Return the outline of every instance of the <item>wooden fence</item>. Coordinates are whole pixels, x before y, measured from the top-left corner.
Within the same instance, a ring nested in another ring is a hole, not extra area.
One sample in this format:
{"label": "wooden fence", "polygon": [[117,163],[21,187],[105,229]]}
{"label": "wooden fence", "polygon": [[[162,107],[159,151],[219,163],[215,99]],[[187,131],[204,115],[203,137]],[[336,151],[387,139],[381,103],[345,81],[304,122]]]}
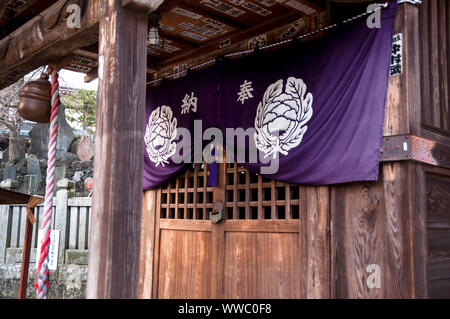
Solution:
{"label": "wooden fence", "polygon": [[[87,264],[87,252],[89,241],[89,232],[92,198],[86,197],[70,197],[70,190],[66,189],[60,189],[57,193],[53,203],[53,210],[51,228],[56,230],[60,230],[60,234],[58,260],[58,264],[70,263],[81,264]],[[12,206],[4,205],[0,205],[0,263],[21,263],[25,231],[26,217],[26,205],[16,205]],[[42,228],[44,213],[44,207],[41,205],[35,209],[36,222],[33,226],[32,247],[30,262],[35,263],[36,250],[38,242],[38,230]]]}

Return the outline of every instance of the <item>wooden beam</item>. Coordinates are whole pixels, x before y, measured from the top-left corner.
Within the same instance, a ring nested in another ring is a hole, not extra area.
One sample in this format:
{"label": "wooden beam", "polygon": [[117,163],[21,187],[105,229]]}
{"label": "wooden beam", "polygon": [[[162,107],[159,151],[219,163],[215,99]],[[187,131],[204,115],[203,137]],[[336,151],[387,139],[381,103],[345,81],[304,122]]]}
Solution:
{"label": "wooden beam", "polygon": [[87,83],[91,82],[96,79],[98,78],[98,67],[93,68],[90,72],[86,74],[84,78],[84,82]]}
{"label": "wooden beam", "polygon": [[69,28],[65,16],[68,4],[67,0],[60,0],[15,31],[0,41],[0,71],[0,89],[1,89],[15,82],[26,74],[41,66],[54,62],[77,49],[90,45],[98,41],[98,21],[100,14],[101,1],[89,0],[83,0],[79,2],[82,6],[81,29]]}
{"label": "wooden beam", "polygon": [[179,7],[186,10],[202,15],[207,18],[209,18],[218,21],[227,25],[240,31],[246,29],[246,26],[234,20],[226,18],[222,16],[217,16],[212,13],[209,11],[200,7],[189,5],[183,2],[184,3],[173,3],[173,7]]}
{"label": "wooden beam", "polygon": [[145,106],[146,88],[145,84],[146,68],[146,55],[147,15],[122,8],[120,0],[111,0],[105,3],[104,14],[99,23],[100,34],[99,43],[99,87],[98,92],[96,144],[94,164],[94,182],[92,214],[90,236],[88,278],[87,283],[87,298],[138,298],[140,241],[142,206],[142,183],[144,148]]}
{"label": "wooden beam", "polygon": [[431,165],[446,168],[450,168],[450,147],[436,142],[432,140],[412,135],[400,135],[385,137],[383,139],[381,162],[406,161],[412,161]]}
{"label": "wooden beam", "polygon": [[166,32],[160,31],[162,38],[174,42],[174,44],[179,43],[183,45],[188,47],[188,49],[195,49],[199,47],[200,45],[197,43],[184,38],[172,36]]}
{"label": "wooden beam", "polygon": [[234,44],[261,34],[268,32],[281,25],[288,24],[302,17],[300,13],[292,12],[291,13],[269,20],[265,23],[260,25],[249,28],[244,31],[238,31],[227,33],[220,37],[216,38],[209,43],[201,46],[195,50],[189,51],[176,55],[165,60],[161,63],[160,70],[184,62],[203,56],[214,54],[214,52],[220,51],[219,44],[222,41],[226,39],[231,39],[231,43]]}

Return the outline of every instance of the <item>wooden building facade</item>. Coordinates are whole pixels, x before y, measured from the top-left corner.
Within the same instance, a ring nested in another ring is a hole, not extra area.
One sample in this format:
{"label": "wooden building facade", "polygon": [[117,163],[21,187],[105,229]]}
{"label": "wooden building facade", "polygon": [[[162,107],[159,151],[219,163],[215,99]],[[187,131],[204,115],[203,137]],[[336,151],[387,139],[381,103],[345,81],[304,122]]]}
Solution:
{"label": "wooden building facade", "polygon": [[[208,169],[197,163],[163,187],[142,193],[143,141],[146,85],[156,78],[187,69],[224,54],[248,48],[255,43],[268,44],[307,33],[365,11],[369,1],[344,0],[261,1],[249,2],[271,13],[262,15],[228,1],[220,1],[240,11],[223,12],[200,1],[125,0],[93,1],[5,1],[0,2],[0,87],[5,87],[35,68],[47,64],[86,73],[86,80],[99,77],[93,204],[87,298],[423,298],[450,297],[450,117],[449,112],[450,0],[425,0],[421,3],[401,2],[394,31],[403,37],[403,73],[390,78],[389,84],[380,175],[378,181],[313,187],[281,183],[252,174],[236,164],[219,164],[219,186],[207,187]],[[165,46],[147,44],[148,28],[156,10],[161,16],[159,22]],[[221,33],[201,34],[200,17],[220,23]],[[80,7],[80,28],[68,28],[71,3]],[[216,225],[209,220],[210,212],[221,208],[225,219]],[[372,274],[378,274],[380,279],[370,284]],[[321,32],[307,37],[305,41],[325,34]]]}

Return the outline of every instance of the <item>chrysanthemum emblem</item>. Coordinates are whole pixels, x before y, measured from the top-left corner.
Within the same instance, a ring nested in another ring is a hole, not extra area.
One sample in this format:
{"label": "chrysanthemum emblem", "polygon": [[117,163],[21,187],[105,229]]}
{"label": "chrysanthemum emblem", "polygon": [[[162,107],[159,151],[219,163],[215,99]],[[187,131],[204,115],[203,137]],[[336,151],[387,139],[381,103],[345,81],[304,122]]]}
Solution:
{"label": "chrysanthemum emblem", "polygon": [[170,107],[164,105],[159,107],[152,112],[149,119],[144,138],[146,145],[146,150],[150,160],[156,164],[156,166],[168,164],[168,160],[176,151],[176,144],[174,141],[177,134],[177,119],[173,117],[173,113]]}
{"label": "chrysanthemum emblem", "polygon": [[311,118],[313,114],[312,104],[313,100],[313,95],[307,92],[307,87],[303,80],[299,78],[289,77],[283,93],[283,80],[280,80],[270,85],[265,92],[262,100],[259,104],[256,112],[254,140],[257,148],[261,151],[265,153],[265,157],[271,156],[275,159],[279,153],[284,155],[288,155],[290,149],[298,146],[301,142],[305,133],[308,128],[307,124]]}

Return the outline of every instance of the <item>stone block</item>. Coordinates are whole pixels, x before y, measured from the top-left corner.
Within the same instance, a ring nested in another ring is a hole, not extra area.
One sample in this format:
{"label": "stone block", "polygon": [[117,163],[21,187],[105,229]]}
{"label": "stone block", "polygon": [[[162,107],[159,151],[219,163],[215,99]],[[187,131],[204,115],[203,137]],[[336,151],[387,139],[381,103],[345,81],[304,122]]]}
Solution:
{"label": "stone block", "polygon": [[66,256],[65,257],[65,262],[66,264],[81,265],[88,265],[88,250],[81,250],[69,249],[65,251]]}

